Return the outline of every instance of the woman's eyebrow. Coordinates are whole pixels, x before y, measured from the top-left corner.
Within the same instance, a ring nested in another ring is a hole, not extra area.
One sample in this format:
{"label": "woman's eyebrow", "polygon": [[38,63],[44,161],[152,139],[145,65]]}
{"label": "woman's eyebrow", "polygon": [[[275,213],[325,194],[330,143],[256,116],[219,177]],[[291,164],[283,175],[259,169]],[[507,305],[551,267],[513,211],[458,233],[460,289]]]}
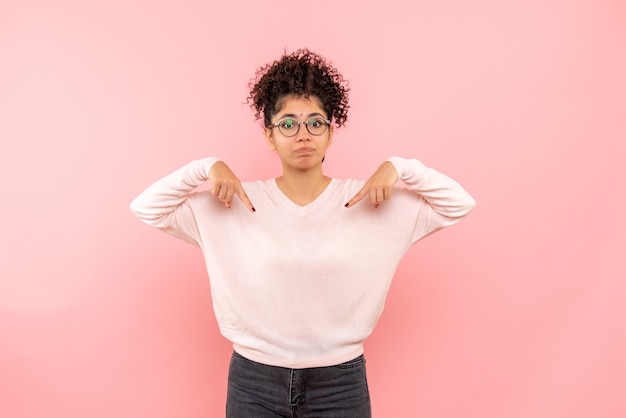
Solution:
{"label": "woman's eyebrow", "polygon": [[[287,114],[281,115],[279,119],[282,119],[287,117],[292,118],[297,118],[298,115],[291,113]],[[308,115],[306,116],[309,118],[313,117],[318,116],[324,117],[321,113],[317,112],[315,112]]]}

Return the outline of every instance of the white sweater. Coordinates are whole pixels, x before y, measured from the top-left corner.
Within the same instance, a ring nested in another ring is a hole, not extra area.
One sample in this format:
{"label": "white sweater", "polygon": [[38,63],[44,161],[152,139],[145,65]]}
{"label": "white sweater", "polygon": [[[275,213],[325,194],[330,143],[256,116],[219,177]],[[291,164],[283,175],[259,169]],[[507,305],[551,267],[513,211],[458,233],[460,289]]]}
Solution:
{"label": "white sweater", "polygon": [[234,349],[246,358],[265,364],[293,368],[328,366],[350,360],[363,353],[363,343],[373,330],[382,311],[389,286],[399,261],[411,245],[432,232],[455,223],[470,212],[476,202],[457,182],[413,159],[389,158],[408,188],[396,188],[391,199],[375,209],[366,199],[349,208],[343,206],[363,187],[364,181],[333,179],[322,194],[314,201],[303,207],[296,205],[279,190],[274,179],[242,184],[257,212],[250,212],[235,195],[230,209],[207,191],[194,192],[195,188],[207,181],[207,172],[218,159],[210,157],[192,162],[153,184],[132,202],[131,209],[137,217],[146,223],[200,247],[203,251],[210,280],[214,311],[222,334],[233,343]]}

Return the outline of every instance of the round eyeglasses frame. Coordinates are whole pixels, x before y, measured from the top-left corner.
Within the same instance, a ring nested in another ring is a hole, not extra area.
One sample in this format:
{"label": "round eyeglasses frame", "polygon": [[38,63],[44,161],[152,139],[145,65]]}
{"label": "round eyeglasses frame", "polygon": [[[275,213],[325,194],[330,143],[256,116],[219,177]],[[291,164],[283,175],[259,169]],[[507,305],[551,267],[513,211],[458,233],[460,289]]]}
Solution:
{"label": "round eyeglasses frame", "polygon": [[[305,122],[301,122],[291,117],[287,117],[279,120],[274,124],[267,125],[267,129],[278,128],[282,135],[289,137],[294,137],[299,133],[300,127],[303,123],[305,125],[307,130],[310,134],[315,136],[319,136],[325,133],[330,125],[330,120],[326,119],[322,117],[314,117]],[[281,127],[281,123],[287,120],[291,120],[294,124],[297,124],[297,129],[293,132],[289,132],[285,133]],[[318,133],[311,132],[310,125],[315,122],[324,122],[324,130]]]}

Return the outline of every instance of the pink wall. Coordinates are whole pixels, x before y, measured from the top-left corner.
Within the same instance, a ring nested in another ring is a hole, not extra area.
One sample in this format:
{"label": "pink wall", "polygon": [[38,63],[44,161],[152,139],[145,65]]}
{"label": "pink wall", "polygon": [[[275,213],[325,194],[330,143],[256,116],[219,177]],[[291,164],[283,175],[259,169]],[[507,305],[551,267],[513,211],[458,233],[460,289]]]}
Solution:
{"label": "pink wall", "polygon": [[374,412],[377,417],[609,418],[626,416],[626,310],[625,223],[626,7],[617,0],[487,2],[387,0],[375,3],[322,0],[316,2],[158,1],[0,0],[0,189],[3,193],[0,223],[0,416],[8,418],[222,417],[230,345],[219,336],[210,303],[209,285],[199,250],[142,225],[128,212],[129,201],[151,181],[190,160],[207,155],[221,155],[244,180],[275,176],[280,168],[244,102],[247,82],[257,66],[291,49],[306,45],[330,57],[352,83],[350,124],[338,133],[326,163],[329,175],[365,178],[389,155],[416,157],[459,180],[476,198],[479,206],[467,220],[414,246],[400,265],[380,325],[366,346]]}

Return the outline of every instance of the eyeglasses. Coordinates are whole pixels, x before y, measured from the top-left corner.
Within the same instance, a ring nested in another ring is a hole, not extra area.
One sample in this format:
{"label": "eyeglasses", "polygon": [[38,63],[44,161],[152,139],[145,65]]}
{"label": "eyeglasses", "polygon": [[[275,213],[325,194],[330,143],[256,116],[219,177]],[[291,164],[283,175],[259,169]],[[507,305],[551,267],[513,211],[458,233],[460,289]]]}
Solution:
{"label": "eyeglasses", "polygon": [[269,129],[277,127],[282,134],[287,137],[292,137],[298,134],[300,129],[300,125],[305,124],[307,130],[311,135],[318,136],[326,132],[331,121],[320,117],[314,117],[305,122],[301,122],[291,118],[285,118],[278,121],[277,123],[267,126]]}

